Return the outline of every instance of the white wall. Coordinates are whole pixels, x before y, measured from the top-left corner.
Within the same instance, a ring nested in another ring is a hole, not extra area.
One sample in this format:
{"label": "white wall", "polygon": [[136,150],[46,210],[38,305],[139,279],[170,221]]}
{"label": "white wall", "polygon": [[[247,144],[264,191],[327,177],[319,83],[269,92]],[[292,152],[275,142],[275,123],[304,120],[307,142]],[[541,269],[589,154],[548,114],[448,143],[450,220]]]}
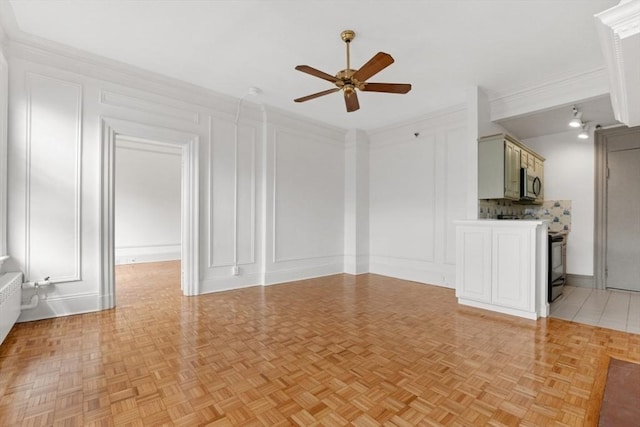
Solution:
{"label": "white wall", "polygon": [[450,287],[455,287],[455,230],[453,219],[466,219],[468,182],[467,171],[468,145],[476,141],[470,141],[468,134],[466,109],[462,106],[396,127],[383,130],[370,135],[370,266],[371,272],[426,283]]}
{"label": "white wall", "polygon": [[562,133],[523,140],[522,142],[546,158],[544,168],[545,200],[572,200],[572,208],[571,230],[567,243],[567,274],[593,276],[594,240],[594,147],[593,136],[587,140],[577,139],[575,130]]}
{"label": "white wall", "polygon": [[[10,41],[10,117],[8,146],[9,172],[8,211],[10,260],[7,269],[25,271],[27,281],[50,275],[54,283],[37,309],[22,312],[21,321],[93,311],[104,306],[106,288],[104,271],[102,204],[103,131],[102,123],[129,123],[126,129],[150,129],[149,133],[184,135],[195,141],[198,160],[198,239],[199,293],[203,293],[343,272],[344,238],[344,130],[260,108],[258,104],[224,96],[158,75],[55,46],[41,47]],[[235,266],[240,270],[238,275],[232,274]]]}
{"label": "white wall", "polygon": [[[7,255],[7,156],[7,138],[8,116],[8,84],[9,68],[4,49],[4,31],[0,25],[0,257]],[[3,262],[0,260],[0,273],[4,271]]]}
{"label": "white wall", "polygon": [[115,264],[123,264],[172,260],[181,259],[181,152],[178,148],[162,146],[119,138],[116,143],[115,168]]}
{"label": "white wall", "polygon": [[314,277],[344,272],[344,171],[345,167],[344,150],[345,131],[326,126],[300,123],[274,111],[267,110],[266,192],[269,196],[265,207],[266,239],[268,243],[265,248],[265,284],[272,284],[304,277]]}
{"label": "white wall", "polygon": [[353,129],[346,134],[345,159],[345,192],[344,213],[345,235],[344,260],[344,272],[351,274],[360,274],[369,272],[369,191],[369,168],[370,164],[368,135],[362,130]]}

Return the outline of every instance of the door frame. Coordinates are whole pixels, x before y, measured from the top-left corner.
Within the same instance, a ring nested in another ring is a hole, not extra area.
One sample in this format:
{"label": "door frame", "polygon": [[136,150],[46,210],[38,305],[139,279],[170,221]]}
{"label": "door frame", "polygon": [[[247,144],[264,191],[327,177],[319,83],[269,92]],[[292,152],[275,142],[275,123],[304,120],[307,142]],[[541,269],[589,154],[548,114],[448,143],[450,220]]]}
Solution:
{"label": "door frame", "polygon": [[116,140],[118,136],[138,139],[155,145],[179,147],[181,151],[182,166],[181,183],[181,281],[184,295],[190,296],[199,294],[199,209],[198,167],[199,163],[199,137],[194,134],[124,120],[101,117],[102,167],[101,175],[100,250],[101,283],[99,295],[99,305],[101,310],[115,307],[116,300],[115,287],[115,237],[114,233],[115,211],[115,156]]}
{"label": "door frame", "polygon": [[594,135],[595,155],[595,175],[594,216],[594,284],[596,289],[606,289],[606,267],[607,245],[607,175],[608,153],[607,149],[609,138],[629,134],[640,134],[640,127],[635,127],[631,128],[624,126],[614,128],[596,130]]}

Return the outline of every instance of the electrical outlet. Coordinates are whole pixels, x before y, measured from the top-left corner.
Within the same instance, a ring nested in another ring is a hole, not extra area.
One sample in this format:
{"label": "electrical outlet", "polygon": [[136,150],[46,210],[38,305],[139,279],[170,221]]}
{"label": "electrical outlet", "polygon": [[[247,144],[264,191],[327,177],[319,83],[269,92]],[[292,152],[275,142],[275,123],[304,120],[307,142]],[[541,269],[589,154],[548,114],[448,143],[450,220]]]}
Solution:
{"label": "electrical outlet", "polygon": [[232,273],[234,276],[238,276],[240,274],[239,267],[237,266],[233,266],[232,269]]}

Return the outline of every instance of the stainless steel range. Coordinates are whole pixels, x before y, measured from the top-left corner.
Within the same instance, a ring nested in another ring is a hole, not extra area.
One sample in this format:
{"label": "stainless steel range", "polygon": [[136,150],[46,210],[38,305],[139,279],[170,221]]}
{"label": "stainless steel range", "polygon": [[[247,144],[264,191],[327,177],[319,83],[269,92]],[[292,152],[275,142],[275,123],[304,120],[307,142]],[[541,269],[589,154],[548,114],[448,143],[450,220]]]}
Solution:
{"label": "stainless steel range", "polygon": [[549,244],[548,253],[548,303],[556,300],[563,292],[563,288],[566,282],[566,245],[568,232],[564,231],[559,232],[548,232],[548,239]]}

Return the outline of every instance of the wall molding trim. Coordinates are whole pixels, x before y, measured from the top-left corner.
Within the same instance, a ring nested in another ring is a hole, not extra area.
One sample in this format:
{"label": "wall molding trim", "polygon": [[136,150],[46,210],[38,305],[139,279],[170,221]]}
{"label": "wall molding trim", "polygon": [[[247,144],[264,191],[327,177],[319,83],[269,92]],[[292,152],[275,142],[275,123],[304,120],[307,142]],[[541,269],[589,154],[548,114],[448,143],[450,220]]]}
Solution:
{"label": "wall molding trim", "polygon": [[[117,85],[131,87],[167,99],[176,99],[183,102],[218,111],[230,117],[234,116],[237,103],[237,98],[156,73],[85,52],[81,50],[36,37],[21,35],[11,35],[8,45],[8,51],[9,59],[18,58],[57,68],[70,73],[84,75]],[[260,110],[257,106],[249,109],[255,110],[255,116],[260,117]]]}
{"label": "wall molding trim", "polygon": [[138,141],[133,138],[124,139],[126,138],[118,138],[117,145],[117,149],[128,150],[140,152],[147,152],[157,154],[164,154],[172,156],[181,156],[181,150],[174,147],[165,146],[161,146],[156,144],[150,144],[144,141]]}
{"label": "wall molding trim", "polygon": [[569,105],[576,102],[601,96],[609,93],[609,84],[604,67],[585,71],[580,73],[563,76],[537,85],[507,93],[496,93],[489,99],[491,112],[490,118],[493,122],[555,107],[563,105]]}
{"label": "wall molding trim", "polygon": [[182,272],[182,290],[185,295],[197,295],[199,291],[199,179],[198,171],[199,159],[199,137],[193,134],[139,123],[110,118],[101,117],[102,165],[102,179],[100,221],[101,282],[100,293],[102,309],[115,307],[115,265],[114,228],[115,214],[114,210],[115,194],[115,159],[116,139],[121,134],[125,139],[132,137],[144,140],[151,144],[178,146],[182,151],[182,218],[181,222]]}
{"label": "wall molding trim", "polygon": [[178,108],[156,100],[152,101],[134,96],[126,95],[113,91],[102,89],[100,93],[100,102],[105,105],[127,108],[152,114],[157,116],[184,121],[195,124],[199,124],[199,113],[196,111],[191,111],[187,109]]}

